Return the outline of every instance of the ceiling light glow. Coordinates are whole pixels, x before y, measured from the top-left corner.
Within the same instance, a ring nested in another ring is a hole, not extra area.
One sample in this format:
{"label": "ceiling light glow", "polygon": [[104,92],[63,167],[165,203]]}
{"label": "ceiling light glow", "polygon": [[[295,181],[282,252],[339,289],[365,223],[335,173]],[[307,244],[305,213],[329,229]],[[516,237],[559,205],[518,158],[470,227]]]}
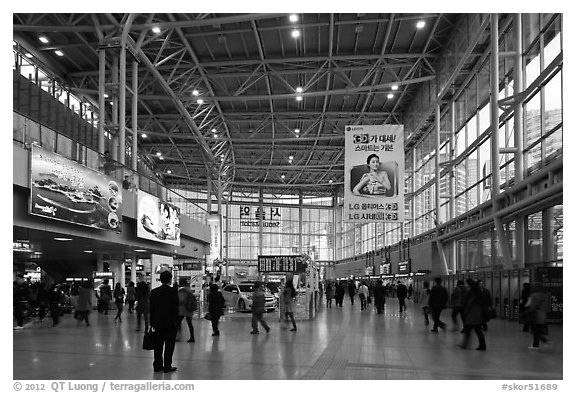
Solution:
{"label": "ceiling light glow", "polygon": [[156,154],[157,156],[161,156],[163,154],[161,152],[157,152]]}
{"label": "ceiling light glow", "polygon": [[394,98],[394,94],[391,94],[391,93],[387,95],[387,98],[390,99]]}
{"label": "ceiling light glow", "polygon": [[302,96],[298,95],[296,98],[296,100],[300,102],[300,100],[301,102],[303,98],[302,97]]}
{"label": "ceiling light glow", "polygon": [[83,252],[88,253],[93,253],[93,251],[91,250],[86,250]]}
{"label": "ceiling light glow", "polygon": [[297,135],[300,131],[300,129],[295,129],[294,131]]}
{"label": "ceiling light glow", "polygon": [[217,129],[215,128],[214,127],[211,131],[213,132],[211,133],[217,133]]}
{"label": "ceiling light glow", "polygon": [[394,85],[390,88],[395,91],[398,90],[399,86],[398,85]]}
{"label": "ceiling light glow", "polygon": [[294,14],[291,14],[289,17],[290,22],[294,23],[298,21],[298,15]]}
{"label": "ceiling light glow", "polygon": [[71,241],[74,239],[62,237],[55,237],[54,240],[61,241]]}
{"label": "ceiling light glow", "polygon": [[192,95],[194,96],[198,96],[200,94],[198,90],[194,89],[196,90],[193,90]]}
{"label": "ceiling light glow", "polygon": [[294,38],[299,38],[301,33],[300,32],[299,30],[295,29],[293,31],[292,29],[291,36]]}
{"label": "ceiling light glow", "polygon": [[147,139],[147,134],[143,133],[142,133],[141,137],[145,139],[146,137]]}
{"label": "ceiling light glow", "polygon": [[47,44],[49,41],[47,37],[45,36],[40,36],[39,39],[42,43]]}
{"label": "ceiling light glow", "polygon": [[425,25],[425,21],[421,20],[417,22],[416,27],[419,29],[423,28]]}
{"label": "ceiling light glow", "polygon": [[204,100],[203,99],[199,99],[196,101],[198,105],[199,103],[200,105],[204,103]]}
{"label": "ceiling light glow", "polygon": [[284,179],[285,177],[284,173],[283,175],[282,173],[281,178]]}
{"label": "ceiling light glow", "polygon": [[291,154],[289,157],[289,160],[293,160],[293,156]]}
{"label": "ceiling light glow", "polygon": [[167,173],[170,174],[173,172],[171,170],[167,170]]}
{"label": "ceiling light glow", "polygon": [[63,52],[59,50],[56,50],[54,53],[57,55],[61,57],[64,56]]}
{"label": "ceiling light glow", "polygon": [[297,93],[302,93],[303,89],[302,87],[297,87],[296,90]]}
{"label": "ceiling light glow", "polygon": [[160,28],[156,26],[157,27],[152,28],[152,32],[156,34],[160,33],[161,31],[161,29]]}

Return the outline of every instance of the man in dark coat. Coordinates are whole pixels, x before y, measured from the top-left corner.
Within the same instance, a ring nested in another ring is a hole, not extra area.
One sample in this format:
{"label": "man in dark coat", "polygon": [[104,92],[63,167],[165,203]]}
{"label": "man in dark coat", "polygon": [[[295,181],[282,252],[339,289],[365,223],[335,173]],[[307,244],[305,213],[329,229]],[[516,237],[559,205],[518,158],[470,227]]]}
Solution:
{"label": "man in dark coat", "polygon": [[398,281],[397,284],[396,290],[399,303],[399,312],[401,312],[406,311],[406,307],[405,300],[407,296],[407,287],[400,281]]}
{"label": "man in dark coat", "polygon": [[350,280],[348,283],[348,293],[350,297],[351,304],[353,307],[354,303],[354,299],[356,292],[356,286],[353,280]]}
{"label": "man in dark coat", "polygon": [[375,304],[377,310],[377,314],[382,314],[383,312],[385,301],[385,288],[383,285],[383,281],[380,279],[378,279],[373,291]]}
{"label": "man in dark coat", "polygon": [[174,351],[179,319],[179,301],[177,289],[171,286],[172,274],[168,271],[163,271],[160,275],[161,286],[152,290],[150,296],[150,325],[155,330],[154,349],[154,360],[153,364],[154,372],[161,372],[168,373],[176,371],[177,367],[172,367],[172,357]]}
{"label": "man in dark coat", "polygon": [[430,291],[430,293],[428,305],[430,306],[434,323],[433,328],[430,330],[433,332],[438,332],[438,327],[445,328],[446,324],[440,320],[440,316],[443,309],[447,307],[448,297],[448,293],[446,289],[442,284],[442,281],[440,277],[437,277],[434,279],[435,283],[433,287]]}

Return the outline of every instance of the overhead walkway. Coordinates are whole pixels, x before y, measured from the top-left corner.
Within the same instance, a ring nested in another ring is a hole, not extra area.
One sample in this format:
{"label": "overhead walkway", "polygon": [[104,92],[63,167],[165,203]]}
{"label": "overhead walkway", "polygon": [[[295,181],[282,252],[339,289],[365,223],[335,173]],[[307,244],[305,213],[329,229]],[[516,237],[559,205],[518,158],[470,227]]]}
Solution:
{"label": "overhead walkway", "polygon": [[[434,333],[423,322],[419,307],[408,300],[408,312],[397,313],[397,299],[388,299],[385,314],[377,315],[374,310],[360,311],[359,302],[352,309],[346,297],[343,308],[322,309],[315,320],[298,322],[298,332],[282,329],[276,313],[268,313],[265,317],[272,329],[269,334],[250,335],[251,325],[250,314],[229,313],[221,322],[221,337],[212,338],[210,322],[194,317],[196,343],[187,343],[187,328],[183,323],[184,337],[176,345],[173,363],[179,370],[173,374],[152,373],[152,353],[141,349],[142,333],[135,332],[136,314],[125,314],[123,324],[114,324],[114,311],[106,316],[95,312],[90,315],[92,326],[79,325],[68,313],[59,327],[53,328],[48,320],[13,333],[14,379],[146,380],[151,379],[211,380],[282,379],[309,380],[430,380],[445,379],[468,380],[478,379],[505,380],[550,380],[563,378],[563,330],[561,325],[549,326],[552,345],[537,352],[530,351],[531,335],[523,332],[518,323],[501,320],[491,320],[486,336],[488,348],[486,352],[475,351],[476,337],[472,336],[471,349],[465,350],[458,347],[461,337],[460,332],[448,330]],[[448,322],[450,317],[445,310],[443,319]]]}

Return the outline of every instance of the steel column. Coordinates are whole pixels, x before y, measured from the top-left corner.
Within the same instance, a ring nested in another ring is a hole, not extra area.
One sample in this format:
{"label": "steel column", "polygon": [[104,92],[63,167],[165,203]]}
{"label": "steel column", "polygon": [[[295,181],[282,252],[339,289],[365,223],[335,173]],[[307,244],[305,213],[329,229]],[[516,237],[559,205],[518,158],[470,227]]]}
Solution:
{"label": "steel column", "polygon": [[[515,14],[513,27],[514,37],[514,41],[517,45],[514,57],[514,69],[513,73],[514,81],[514,95],[515,99],[514,104],[514,145],[516,149],[514,157],[515,180],[514,183],[519,184],[524,178],[525,167],[524,160],[523,121],[523,105],[520,97],[524,90],[522,51],[523,44],[522,37],[522,18],[521,14]],[[525,223],[525,216],[520,216],[515,221],[516,260],[519,268],[525,267],[525,235],[524,231]]]}
{"label": "steel column", "polygon": [[138,62],[135,60],[133,60],[132,65],[132,133],[131,170],[137,171],[138,137],[137,125],[138,115]]}
{"label": "steel column", "polygon": [[448,267],[444,251],[441,240],[438,240],[439,231],[438,231],[441,220],[440,207],[441,209],[440,190],[440,163],[439,159],[440,153],[440,128],[441,124],[440,120],[441,112],[440,104],[436,104],[435,129],[435,186],[436,190],[435,194],[436,214],[435,227],[437,238],[436,243],[439,253],[441,265],[441,274],[445,275],[448,274]]}
{"label": "steel column", "polygon": [[126,98],[126,48],[123,44],[120,49],[119,64],[120,62],[119,73],[118,99],[119,101],[118,109],[119,123],[119,131],[118,138],[119,142],[118,161],[121,164],[125,164],[126,148]]}
{"label": "steel column", "polygon": [[[117,55],[115,54],[113,58],[112,71],[112,84],[113,88],[112,95],[112,125],[115,131],[118,125],[118,68],[119,60]],[[110,133],[113,135],[112,140],[112,144],[113,148],[111,152],[112,159],[117,160],[118,158],[117,141],[118,135],[115,133]]]}
{"label": "steel column", "polygon": [[99,87],[98,91],[99,103],[99,111],[98,134],[98,153],[103,154],[105,150],[104,129],[105,117],[105,83],[106,73],[105,68],[106,64],[105,57],[105,50],[100,48],[99,53]]}
{"label": "steel column", "polygon": [[[491,195],[493,202],[492,208],[494,213],[498,210],[497,196],[499,195],[500,186],[499,149],[499,109],[498,105],[499,77],[499,50],[498,43],[499,39],[498,26],[498,14],[491,14],[490,18],[491,26],[490,30],[491,34],[490,42],[491,46],[490,83],[491,92],[490,99],[491,129]],[[496,228],[498,240],[504,261],[504,268],[508,269],[512,268],[512,262],[509,243],[501,219],[494,215],[493,219]]]}

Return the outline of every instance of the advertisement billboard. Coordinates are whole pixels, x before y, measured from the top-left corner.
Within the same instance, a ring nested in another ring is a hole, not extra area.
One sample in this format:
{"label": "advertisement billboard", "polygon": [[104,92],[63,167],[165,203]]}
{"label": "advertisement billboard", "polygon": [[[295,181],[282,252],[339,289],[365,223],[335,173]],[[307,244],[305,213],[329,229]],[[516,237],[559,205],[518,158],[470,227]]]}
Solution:
{"label": "advertisement billboard", "polygon": [[155,196],[151,195],[138,189],[137,198],[138,202],[137,207],[137,237],[164,243],[180,246],[180,222],[179,218],[180,212],[179,208],[164,201]]}
{"label": "advertisement billboard", "polygon": [[344,193],[344,220],[350,222],[404,222],[404,125],[357,125],[345,127],[345,170]]}
{"label": "advertisement billboard", "polygon": [[121,231],[122,219],[122,192],[117,182],[105,174],[95,171],[80,164],[36,145],[32,145],[30,186],[31,193],[29,210],[31,214],[91,227],[116,231]]}

